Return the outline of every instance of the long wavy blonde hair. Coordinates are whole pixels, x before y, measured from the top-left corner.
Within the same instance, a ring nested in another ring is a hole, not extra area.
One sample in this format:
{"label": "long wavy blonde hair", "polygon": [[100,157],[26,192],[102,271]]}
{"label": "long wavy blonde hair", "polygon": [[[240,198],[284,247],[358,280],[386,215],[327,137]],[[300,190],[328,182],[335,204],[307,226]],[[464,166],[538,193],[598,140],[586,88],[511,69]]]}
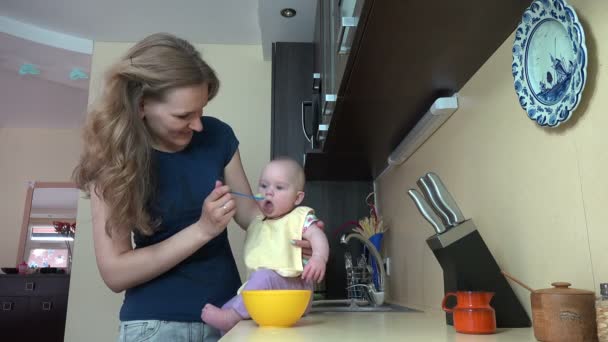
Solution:
{"label": "long wavy blonde hair", "polygon": [[134,231],[146,235],[152,235],[160,222],[153,221],[146,209],[154,188],[151,166],[152,139],[140,114],[140,105],[145,98],[163,102],[165,96],[170,90],[181,87],[204,84],[208,85],[209,101],[218,93],[219,81],[211,67],[203,61],[198,51],[187,41],[165,33],[159,33],[147,37],[135,45],[117,62],[107,72],[102,95],[89,112],[83,135],[84,143],[84,151],[73,174],[74,182],[89,196],[92,188],[96,195],[103,199],[110,211],[106,215],[105,230],[110,237],[113,232],[129,232]]}

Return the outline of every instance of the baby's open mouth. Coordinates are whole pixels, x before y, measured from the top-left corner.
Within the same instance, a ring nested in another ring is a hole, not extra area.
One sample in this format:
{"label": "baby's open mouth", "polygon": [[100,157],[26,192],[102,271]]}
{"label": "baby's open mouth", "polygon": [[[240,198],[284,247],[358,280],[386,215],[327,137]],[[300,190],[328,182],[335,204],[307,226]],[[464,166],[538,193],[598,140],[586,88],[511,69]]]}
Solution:
{"label": "baby's open mouth", "polygon": [[262,210],[265,215],[268,215],[272,213],[274,209],[274,207],[273,203],[269,200],[264,200],[262,204]]}

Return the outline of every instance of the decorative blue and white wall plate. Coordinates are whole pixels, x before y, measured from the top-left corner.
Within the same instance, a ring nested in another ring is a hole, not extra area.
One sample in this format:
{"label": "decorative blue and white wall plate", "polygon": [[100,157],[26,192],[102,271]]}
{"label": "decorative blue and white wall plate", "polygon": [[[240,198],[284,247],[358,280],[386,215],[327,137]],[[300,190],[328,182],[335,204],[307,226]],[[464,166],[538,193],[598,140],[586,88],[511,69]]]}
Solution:
{"label": "decorative blue and white wall plate", "polygon": [[557,127],[561,123],[567,121],[579,104],[587,76],[587,52],[584,31],[573,8],[568,5],[564,0],[535,0],[524,13],[521,21],[517,28],[512,51],[513,55],[512,71],[515,89],[521,106],[525,109],[530,119],[534,120],[541,126]]}

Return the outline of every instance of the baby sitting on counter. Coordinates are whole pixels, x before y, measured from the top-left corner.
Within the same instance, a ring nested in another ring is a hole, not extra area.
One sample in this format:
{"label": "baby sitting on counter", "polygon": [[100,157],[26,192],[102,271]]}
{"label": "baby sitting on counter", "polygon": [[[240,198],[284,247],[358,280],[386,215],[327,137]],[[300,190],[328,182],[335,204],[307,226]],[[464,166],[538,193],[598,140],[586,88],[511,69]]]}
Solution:
{"label": "baby sitting on counter", "polygon": [[[250,318],[240,293],[244,290],[269,290],[284,289],[313,290],[313,281],[320,282],[324,277],[329,251],[329,246],[325,233],[315,224],[318,220],[314,214],[314,210],[308,207],[298,205],[303,201],[305,178],[303,168],[295,161],[288,158],[278,158],[266,165],[262,172],[259,182],[259,193],[265,198],[258,202],[263,215],[257,216],[248,227],[244,250],[244,259],[249,274],[247,282],[238,290],[237,295],[220,308],[208,303],[204,306],[201,317],[204,322],[224,332],[229,330],[242,320]],[[293,245],[290,241],[304,239],[310,241],[312,249],[312,257],[307,261],[302,259],[301,249]],[[312,297],[305,312],[310,310]]]}

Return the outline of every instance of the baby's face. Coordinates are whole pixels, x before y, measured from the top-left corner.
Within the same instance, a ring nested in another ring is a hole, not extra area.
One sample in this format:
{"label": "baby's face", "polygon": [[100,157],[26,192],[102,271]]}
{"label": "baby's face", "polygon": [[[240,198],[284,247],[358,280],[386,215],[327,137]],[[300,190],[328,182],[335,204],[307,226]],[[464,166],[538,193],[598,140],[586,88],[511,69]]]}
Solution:
{"label": "baby's face", "polygon": [[266,218],[278,218],[288,213],[297,205],[301,202],[304,192],[297,190],[294,172],[287,164],[279,161],[280,162],[272,162],[265,167],[260,178],[258,192],[265,198],[259,202],[260,207]]}

